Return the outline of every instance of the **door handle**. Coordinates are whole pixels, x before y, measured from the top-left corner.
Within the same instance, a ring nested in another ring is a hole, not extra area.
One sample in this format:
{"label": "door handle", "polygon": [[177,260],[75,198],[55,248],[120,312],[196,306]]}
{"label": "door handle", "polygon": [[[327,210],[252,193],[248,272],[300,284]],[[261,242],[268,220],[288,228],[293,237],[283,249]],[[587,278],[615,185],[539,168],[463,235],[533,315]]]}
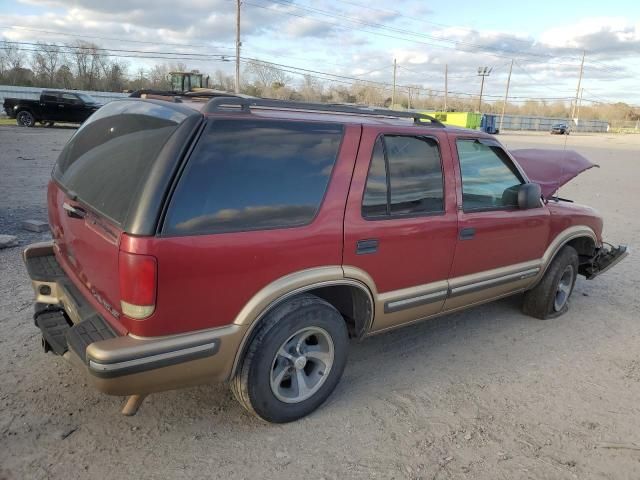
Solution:
{"label": "door handle", "polygon": [[69,217],[81,219],[85,217],[86,213],[86,211],[78,207],[75,207],[65,202],[63,204],[63,208],[66,212]]}
{"label": "door handle", "polygon": [[462,240],[469,240],[474,238],[475,234],[475,228],[473,228],[467,227],[469,228],[464,228],[460,230],[459,235],[459,239]]}
{"label": "door handle", "polygon": [[376,239],[366,239],[362,240],[357,240],[356,253],[358,255],[372,254],[377,252],[379,244],[379,241]]}

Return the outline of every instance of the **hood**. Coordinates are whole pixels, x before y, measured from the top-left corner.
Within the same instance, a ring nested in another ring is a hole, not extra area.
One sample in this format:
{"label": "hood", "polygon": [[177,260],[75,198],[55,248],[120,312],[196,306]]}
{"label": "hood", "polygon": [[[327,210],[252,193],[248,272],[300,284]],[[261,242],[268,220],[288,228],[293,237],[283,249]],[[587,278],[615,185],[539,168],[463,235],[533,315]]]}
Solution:
{"label": "hood", "polygon": [[530,181],[537,183],[541,186],[542,193],[544,198],[549,198],[562,186],[581,173],[593,167],[599,167],[577,152],[570,150],[532,149],[519,149],[509,151],[525,172]]}

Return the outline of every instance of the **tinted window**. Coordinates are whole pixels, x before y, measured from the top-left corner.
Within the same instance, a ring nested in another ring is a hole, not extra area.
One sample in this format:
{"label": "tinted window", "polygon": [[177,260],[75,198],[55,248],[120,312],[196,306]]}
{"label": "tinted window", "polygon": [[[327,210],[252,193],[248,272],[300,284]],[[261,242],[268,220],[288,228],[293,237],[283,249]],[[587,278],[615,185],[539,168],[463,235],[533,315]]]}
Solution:
{"label": "tinted window", "polygon": [[362,212],[364,217],[383,217],[389,215],[415,215],[440,212],[444,211],[443,194],[443,181],[439,149],[436,140],[425,137],[395,136],[386,136],[377,140],[375,145],[364,194]]}
{"label": "tinted window", "polygon": [[498,145],[488,145],[476,140],[457,140],[457,147],[462,176],[463,206],[465,210],[481,209],[510,208],[517,206],[517,187],[524,182],[504,151]]}
{"label": "tinted window", "polygon": [[338,125],[281,121],[210,121],[190,158],[172,199],[165,224],[165,233],[177,235],[229,232],[303,225],[312,221],[323,198],[342,138],[342,127]]}
{"label": "tinted window", "polygon": [[55,103],[58,101],[58,97],[56,93],[54,92],[43,92],[42,95],[42,101],[47,102],[51,102]]}
{"label": "tinted window", "polygon": [[116,101],[110,103],[93,115],[76,133],[64,148],[54,169],[53,176],[66,189],[75,193],[81,201],[118,223],[123,223],[155,159],[165,143],[186,115],[170,108],[140,101]]}
{"label": "tinted window", "polygon": [[367,217],[371,217],[388,215],[388,195],[384,148],[381,136],[375,144],[368,174],[362,208],[363,216]]}
{"label": "tinted window", "polygon": [[440,156],[437,142],[433,139],[401,136],[385,136],[385,143],[389,169],[391,197],[390,204],[391,215],[397,214],[401,215],[443,211],[443,183]]}
{"label": "tinted window", "polygon": [[64,93],[60,95],[63,102],[63,103],[68,104],[76,104],[80,103],[78,98],[77,96],[73,94]]}
{"label": "tinted window", "polygon": [[98,103],[96,102],[98,101],[89,95],[80,93],[76,95],[84,102],[87,103]]}

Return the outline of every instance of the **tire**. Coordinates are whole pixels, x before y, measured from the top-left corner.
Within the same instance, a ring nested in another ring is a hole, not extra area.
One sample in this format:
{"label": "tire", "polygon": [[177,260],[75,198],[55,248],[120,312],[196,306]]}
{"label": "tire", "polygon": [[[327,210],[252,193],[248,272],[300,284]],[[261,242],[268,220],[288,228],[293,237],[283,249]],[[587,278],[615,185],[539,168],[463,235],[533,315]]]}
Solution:
{"label": "tire", "polygon": [[34,127],[36,122],[35,118],[32,113],[26,110],[22,110],[16,113],[16,121],[18,126],[29,127]]}
{"label": "tire", "polygon": [[523,313],[542,320],[558,317],[568,310],[569,299],[574,288],[579,266],[578,255],[575,249],[570,246],[564,246],[553,260],[539,283],[532,289],[524,294]]}
{"label": "tire", "polygon": [[[329,303],[313,295],[302,294],[274,308],[264,319],[252,339],[236,374],[231,383],[231,388],[237,400],[251,413],[268,422],[283,423],[294,421],[311,413],[323,403],[337,386],[346,365],[348,346],[348,334],[345,321],[338,311]],[[279,353],[286,351],[286,357]],[[300,381],[305,385],[300,389]]]}

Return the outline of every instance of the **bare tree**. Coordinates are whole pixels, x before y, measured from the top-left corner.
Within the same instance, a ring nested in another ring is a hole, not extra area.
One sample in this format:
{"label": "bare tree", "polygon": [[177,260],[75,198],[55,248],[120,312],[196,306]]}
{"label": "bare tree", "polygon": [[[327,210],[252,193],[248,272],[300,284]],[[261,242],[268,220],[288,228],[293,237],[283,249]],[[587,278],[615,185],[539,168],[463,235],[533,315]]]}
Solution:
{"label": "bare tree", "polygon": [[25,56],[20,51],[16,45],[8,42],[2,42],[2,54],[6,70],[5,77],[7,82],[12,85],[24,84],[28,76],[24,67]]}
{"label": "bare tree", "polygon": [[233,92],[235,87],[235,81],[233,76],[226,74],[220,70],[216,70],[213,77],[213,86],[218,89],[230,92]]}
{"label": "bare tree", "polygon": [[73,87],[74,79],[73,73],[70,67],[65,63],[59,67],[56,73],[55,80],[55,85],[57,88],[70,89]]}
{"label": "bare tree", "polygon": [[308,101],[321,101],[323,92],[323,85],[321,81],[316,78],[309,75],[304,75],[303,83],[299,91],[299,93],[303,100]]}
{"label": "bare tree", "polygon": [[246,70],[248,74],[253,77],[258,84],[266,88],[278,89],[286,86],[292,81],[285,71],[277,68],[270,63],[257,61],[252,61],[248,63]]}
{"label": "bare tree", "polygon": [[169,79],[169,75],[170,67],[166,64],[157,64],[149,70],[148,78],[150,83],[150,87],[154,89],[165,90],[170,90],[171,87]]}
{"label": "bare tree", "polygon": [[101,76],[101,72],[106,61],[106,56],[103,50],[96,45],[90,42],[78,41],[69,48],[73,48],[73,55],[75,71],[76,86],[81,89],[90,90],[96,89],[99,80]]}
{"label": "bare tree", "polygon": [[127,70],[128,66],[127,63],[121,60],[117,60],[113,61],[104,61],[102,64],[103,80],[104,88],[109,91],[116,91],[116,92],[125,90],[127,78]]}
{"label": "bare tree", "polygon": [[32,68],[36,76],[45,87],[55,87],[56,74],[61,63],[64,62],[64,54],[60,46],[53,44],[44,44],[39,42],[32,57]]}

